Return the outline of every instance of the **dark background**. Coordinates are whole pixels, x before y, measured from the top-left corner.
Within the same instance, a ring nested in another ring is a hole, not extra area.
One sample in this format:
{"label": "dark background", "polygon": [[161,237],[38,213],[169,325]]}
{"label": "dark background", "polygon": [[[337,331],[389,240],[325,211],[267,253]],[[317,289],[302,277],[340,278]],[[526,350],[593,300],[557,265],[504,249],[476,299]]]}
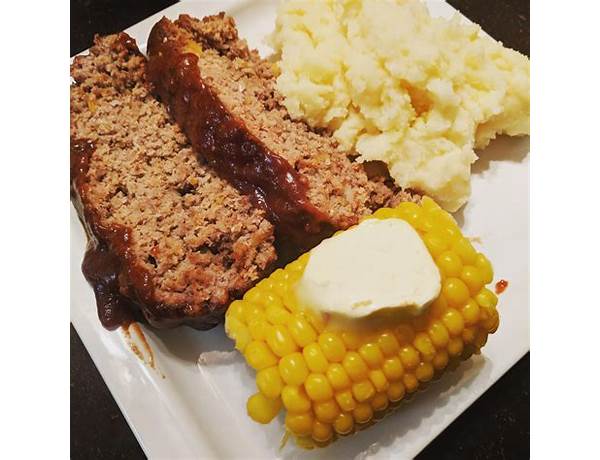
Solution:
{"label": "dark background", "polygon": [[[529,353],[515,366],[429,445],[417,458],[422,459],[529,459]],[[144,454],[97,370],[75,330],[70,327],[71,391],[71,458],[76,459],[133,459],[144,458]],[[106,34],[120,31],[175,3],[169,0],[71,0],[71,33],[70,54],[74,55],[90,47],[94,34]],[[485,31],[508,46],[529,55],[529,0],[449,0],[448,2],[470,19],[480,24]]]}

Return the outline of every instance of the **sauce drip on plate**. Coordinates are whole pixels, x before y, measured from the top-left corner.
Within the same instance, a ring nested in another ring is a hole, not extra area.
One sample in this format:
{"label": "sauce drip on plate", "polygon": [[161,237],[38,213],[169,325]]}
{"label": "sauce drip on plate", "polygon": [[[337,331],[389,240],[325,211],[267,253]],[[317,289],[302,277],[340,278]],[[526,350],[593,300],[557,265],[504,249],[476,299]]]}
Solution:
{"label": "sauce drip on plate", "polygon": [[500,294],[504,292],[508,286],[509,282],[501,278],[501,280],[497,282],[495,286],[495,290],[496,294]]}

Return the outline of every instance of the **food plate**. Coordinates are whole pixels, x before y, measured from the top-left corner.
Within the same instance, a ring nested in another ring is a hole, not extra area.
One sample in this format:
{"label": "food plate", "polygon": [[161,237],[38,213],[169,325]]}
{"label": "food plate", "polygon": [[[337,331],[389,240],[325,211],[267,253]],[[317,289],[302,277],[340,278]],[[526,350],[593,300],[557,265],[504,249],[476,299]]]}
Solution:
{"label": "food plate", "polygon": [[[254,377],[238,353],[226,353],[233,348],[220,326],[206,333],[186,328],[162,331],[141,327],[147,340],[147,347],[132,327],[128,333],[104,331],[98,320],[93,292],[83,277],[80,267],[87,239],[75,211],[71,208],[71,320],[145,452],[151,458],[390,458],[411,458],[421,450],[527,352],[529,343],[529,139],[498,138],[484,151],[473,169],[471,201],[455,216],[466,234],[472,236],[477,247],[480,243],[494,264],[495,278],[508,280],[509,287],[500,297],[501,327],[489,340],[482,354],[466,362],[402,406],[398,412],[367,430],[317,451],[303,451],[290,442],[283,449],[279,447],[283,432],[283,421],[279,420],[265,427],[255,424],[246,415],[245,400],[255,389]],[[198,17],[224,10],[236,18],[241,35],[264,54],[270,52],[262,40],[274,25],[276,2],[222,1],[218,2],[181,2],[126,30],[138,41],[143,51],[151,28],[162,15],[173,18],[184,12]],[[444,2],[430,1],[428,5],[433,15],[449,17],[456,11]],[[197,364],[200,354],[205,358],[203,364]]]}

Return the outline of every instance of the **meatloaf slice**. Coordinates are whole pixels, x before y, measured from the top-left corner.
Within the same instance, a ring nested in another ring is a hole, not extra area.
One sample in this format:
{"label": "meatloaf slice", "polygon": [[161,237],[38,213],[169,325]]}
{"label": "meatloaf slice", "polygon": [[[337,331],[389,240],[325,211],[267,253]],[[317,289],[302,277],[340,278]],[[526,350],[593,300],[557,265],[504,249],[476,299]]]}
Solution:
{"label": "meatloaf slice", "polygon": [[123,319],[122,304],[135,304],[151,324],[157,327],[174,326],[183,323],[202,329],[213,327],[220,321],[229,302],[242,294],[267,272],[275,259],[273,226],[262,211],[252,206],[249,199],[215,174],[210,166],[198,161],[182,132],[170,120],[166,109],[150,94],[145,77],[146,59],[139,51],[133,39],[123,33],[96,39],[88,55],[76,57],[71,67],[71,149],[72,196],[91,239],[83,265],[84,274],[94,287],[101,317],[106,327],[116,327]]}
{"label": "meatloaf slice", "polygon": [[300,242],[311,235],[308,247],[334,230],[355,224],[360,217],[389,202],[412,199],[411,195],[388,187],[383,179],[369,180],[362,165],[353,163],[332,137],[311,130],[305,123],[291,120],[276,89],[272,65],[240,39],[233,18],[222,13],[199,20],[183,14],[173,23],[165,17],[154,26],[149,37],[148,50],[149,59],[148,74],[157,94],[169,107],[171,114],[187,135],[196,151],[242,191],[252,197],[255,203],[268,211],[271,219],[285,235],[295,235]]}

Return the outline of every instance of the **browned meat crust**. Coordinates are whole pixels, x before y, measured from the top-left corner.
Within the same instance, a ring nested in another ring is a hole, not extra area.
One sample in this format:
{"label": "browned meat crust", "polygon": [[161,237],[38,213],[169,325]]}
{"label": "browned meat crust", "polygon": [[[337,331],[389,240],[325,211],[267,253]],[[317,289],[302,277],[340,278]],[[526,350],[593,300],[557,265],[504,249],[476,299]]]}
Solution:
{"label": "browned meat crust", "polygon": [[272,225],[261,210],[254,208],[248,199],[215,174],[211,168],[197,159],[179,128],[170,121],[166,110],[149,92],[145,77],[146,60],[130,37],[122,33],[96,39],[89,55],[77,57],[70,68],[74,82],[71,86],[71,171],[73,200],[87,229],[90,240],[83,266],[84,273],[94,288],[101,318],[106,327],[115,327],[130,317],[122,311],[124,304],[137,306],[151,324],[157,327],[169,327],[184,323],[204,330],[218,324],[231,300],[241,295],[270,269],[276,258]]}

